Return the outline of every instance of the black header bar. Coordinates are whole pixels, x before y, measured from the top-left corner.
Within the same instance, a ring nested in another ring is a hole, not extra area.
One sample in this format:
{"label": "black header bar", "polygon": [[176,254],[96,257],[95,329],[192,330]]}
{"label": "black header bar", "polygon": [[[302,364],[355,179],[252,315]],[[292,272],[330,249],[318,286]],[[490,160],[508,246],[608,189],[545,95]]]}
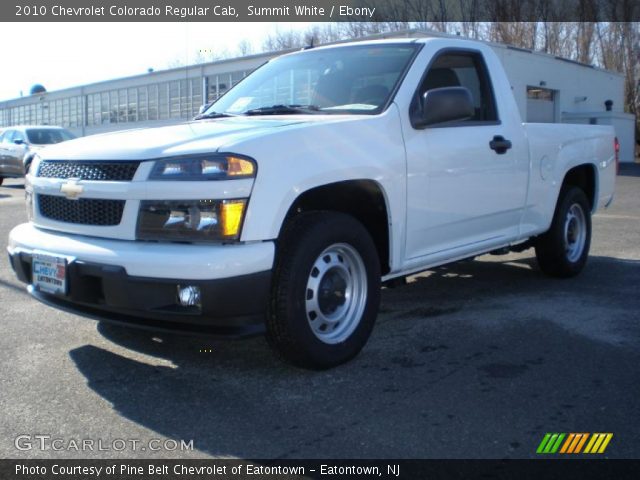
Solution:
{"label": "black header bar", "polygon": [[172,22],[178,21],[221,22],[273,21],[284,22],[334,22],[357,21],[390,22],[446,22],[525,21],[634,22],[640,19],[640,0],[397,0],[147,0],[14,0],[0,3],[0,20],[16,22],[111,22],[135,21]]}
{"label": "black header bar", "polygon": [[611,479],[622,480],[636,478],[640,461],[636,460],[573,459],[569,460],[554,459],[508,460],[357,460],[231,460],[227,459],[195,460],[0,460],[0,479],[5,480],[82,480],[99,479],[122,480],[182,480],[271,479],[275,480],[314,479],[336,480],[341,479],[457,480],[490,479],[528,480],[560,479],[565,480]]}

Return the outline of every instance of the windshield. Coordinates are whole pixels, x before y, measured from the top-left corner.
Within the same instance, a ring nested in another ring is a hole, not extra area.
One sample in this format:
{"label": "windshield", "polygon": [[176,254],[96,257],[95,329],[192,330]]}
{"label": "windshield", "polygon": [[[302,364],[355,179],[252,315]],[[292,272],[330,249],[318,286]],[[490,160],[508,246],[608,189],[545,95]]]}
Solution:
{"label": "windshield", "polygon": [[29,143],[38,145],[53,144],[58,143],[76,138],[75,136],[66,130],[62,129],[27,129],[26,133]]}
{"label": "windshield", "polygon": [[258,69],[208,108],[203,116],[254,114],[330,113],[342,114],[347,113],[374,114],[382,111],[418,48],[417,44],[386,44],[373,46],[365,45],[313,50],[277,58]]}

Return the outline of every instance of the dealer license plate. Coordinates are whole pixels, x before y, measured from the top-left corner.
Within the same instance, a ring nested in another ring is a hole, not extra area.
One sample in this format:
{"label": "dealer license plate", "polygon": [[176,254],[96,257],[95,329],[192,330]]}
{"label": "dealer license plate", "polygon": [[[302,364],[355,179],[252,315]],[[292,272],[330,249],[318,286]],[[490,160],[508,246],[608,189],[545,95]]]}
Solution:
{"label": "dealer license plate", "polygon": [[39,254],[34,254],[32,258],[32,283],[38,290],[49,293],[56,294],[66,294],[67,290],[67,281],[66,277],[67,261],[66,257],[61,257]]}

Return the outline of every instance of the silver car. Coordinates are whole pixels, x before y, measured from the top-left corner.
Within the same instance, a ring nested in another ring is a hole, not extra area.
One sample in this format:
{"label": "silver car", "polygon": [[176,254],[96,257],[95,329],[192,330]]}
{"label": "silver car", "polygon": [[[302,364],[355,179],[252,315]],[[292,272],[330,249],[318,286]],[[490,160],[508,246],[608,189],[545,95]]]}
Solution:
{"label": "silver car", "polygon": [[0,134],[0,186],[5,178],[14,178],[24,176],[29,169],[33,157],[37,151],[47,145],[58,143],[75,138],[73,134],[67,130],[61,127],[51,126],[17,126],[4,129]]}

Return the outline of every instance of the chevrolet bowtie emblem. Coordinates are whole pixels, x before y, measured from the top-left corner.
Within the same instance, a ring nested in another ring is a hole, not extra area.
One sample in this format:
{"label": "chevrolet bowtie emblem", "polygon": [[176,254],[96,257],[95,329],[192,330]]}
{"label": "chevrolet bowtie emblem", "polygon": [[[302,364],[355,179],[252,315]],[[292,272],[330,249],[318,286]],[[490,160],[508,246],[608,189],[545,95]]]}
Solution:
{"label": "chevrolet bowtie emblem", "polygon": [[80,179],[69,179],[66,183],[62,184],[60,188],[61,193],[65,195],[67,199],[73,200],[77,200],[84,191],[84,187],[78,183]]}

